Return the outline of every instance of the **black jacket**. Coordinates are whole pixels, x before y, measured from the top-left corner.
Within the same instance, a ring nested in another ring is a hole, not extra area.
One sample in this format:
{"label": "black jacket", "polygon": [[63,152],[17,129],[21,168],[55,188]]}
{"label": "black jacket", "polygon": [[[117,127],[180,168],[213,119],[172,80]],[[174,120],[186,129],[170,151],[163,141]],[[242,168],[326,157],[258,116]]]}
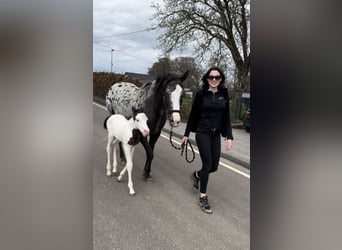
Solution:
{"label": "black jacket", "polygon": [[[199,89],[196,93],[193,101],[192,108],[190,112],[187,124],[185,131],[184,136],[188,137],[191,131],[192,132],[196,132],[198,127],[201,116],[203,98],[205,94],[208,90]],[[217,91],[220,91],[226,100],[225,111],[222,117],[221,124],[221,131],[220,131],[222,136],[228,139],[233,139],[231,124],[230,118],[229,103],[229,98],[228,93],[226,89],[220,89]]]}

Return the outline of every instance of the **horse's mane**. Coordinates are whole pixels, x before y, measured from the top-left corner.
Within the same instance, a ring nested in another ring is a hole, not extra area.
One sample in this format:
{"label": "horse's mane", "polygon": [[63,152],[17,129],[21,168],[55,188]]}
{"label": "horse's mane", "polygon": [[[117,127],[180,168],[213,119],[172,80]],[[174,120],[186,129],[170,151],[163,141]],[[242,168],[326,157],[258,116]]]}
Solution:
{"label": "horse's mane", "polygon": [[141,89],[144,89],[150,87],[150,85],[153,83],[151,82],[147,82],[149,83],[145,83],[142,87],[141,85]]}

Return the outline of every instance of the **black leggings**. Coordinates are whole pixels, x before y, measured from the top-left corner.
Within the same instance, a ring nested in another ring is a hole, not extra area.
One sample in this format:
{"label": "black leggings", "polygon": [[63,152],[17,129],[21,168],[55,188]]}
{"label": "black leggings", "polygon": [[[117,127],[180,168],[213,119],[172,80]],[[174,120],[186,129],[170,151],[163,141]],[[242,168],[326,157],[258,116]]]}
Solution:
{"label": "black leggings", "polygon": [[202,133],[196,132],[196,141],[199,151],[202,163],[202,167],[198,174],[200,178],[200,193],[206,193],[207,186],[209,177],[209,174],[216,171],[218,167],[220,157],[221,149],[221,140],[220,135],[213,135]]}

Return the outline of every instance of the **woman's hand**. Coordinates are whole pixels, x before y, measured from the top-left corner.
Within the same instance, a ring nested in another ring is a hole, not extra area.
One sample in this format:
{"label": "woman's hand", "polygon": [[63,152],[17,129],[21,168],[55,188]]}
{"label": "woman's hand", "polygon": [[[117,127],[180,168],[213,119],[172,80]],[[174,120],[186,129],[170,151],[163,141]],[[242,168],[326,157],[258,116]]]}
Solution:
{"label": "woman's hand", "polygon": [[228,151],[232,149],[232,140],[231,139],[227,139],[226,142],[226,150]]}
{"label": "woman's hand", "polygon": [[184,136],[182,139],[182,144],[186,144],[188,139],[188,137]]}

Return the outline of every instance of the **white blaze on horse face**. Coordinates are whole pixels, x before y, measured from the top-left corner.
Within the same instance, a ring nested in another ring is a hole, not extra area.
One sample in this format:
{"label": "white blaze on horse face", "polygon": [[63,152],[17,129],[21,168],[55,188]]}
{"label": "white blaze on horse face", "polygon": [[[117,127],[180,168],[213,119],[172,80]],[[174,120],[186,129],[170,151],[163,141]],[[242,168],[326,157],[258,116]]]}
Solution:
{"label": "white blaze on horse face", "polygon": [[144,137],[148,136],[150,132],[149,128],[147,124],[147,121],[148,119],[145,113],[138,113],[136,116],[135,120],[135,124]]}
{"label": "white blaze on horse face", "polygon": [[[172,110],[176,110],[180,111],[180,100],[183,89],[178,84],[175,89],[171,94]],[[179,112],[173,112],[172,114],[172,118],[173,122],[171,125],[175,127],[177,127],[179,124],[181,118]]]}

